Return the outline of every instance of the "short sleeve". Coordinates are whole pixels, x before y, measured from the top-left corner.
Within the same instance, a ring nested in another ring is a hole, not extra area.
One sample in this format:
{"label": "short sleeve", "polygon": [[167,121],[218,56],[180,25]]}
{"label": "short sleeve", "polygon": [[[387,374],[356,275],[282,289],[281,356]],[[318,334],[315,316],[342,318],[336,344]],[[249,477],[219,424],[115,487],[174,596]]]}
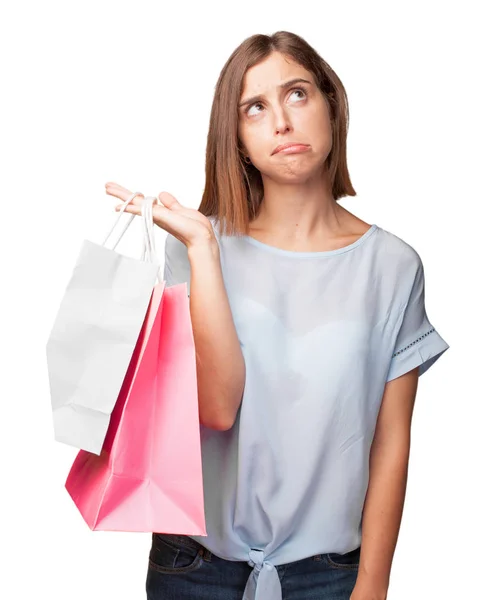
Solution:
{"label": "short sleeve", "polygon": [[189,297],[190,291],[190,264],[186,245],[171,234],[167,234],[165,242],[164,279],[166,288],[181,283],[187,283],[187,292]]}
{"label": "short sleeve", "polygon": [[412,285],[409,282],[410,291],[408,299],[402,312],[402,322],[398,331],[386,381],[394,379],[419,366],[419,375],[424,374],[450,346],[442,337],[429,320],[425,309],[425,282],[423,265],[420,257],[416,254],[417,260]]}

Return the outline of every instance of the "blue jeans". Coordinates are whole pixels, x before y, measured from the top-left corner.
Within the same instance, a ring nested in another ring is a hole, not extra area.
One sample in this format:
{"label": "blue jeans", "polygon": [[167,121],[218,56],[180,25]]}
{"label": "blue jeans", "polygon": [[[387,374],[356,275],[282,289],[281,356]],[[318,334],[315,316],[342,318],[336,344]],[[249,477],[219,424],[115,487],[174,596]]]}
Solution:
{"label": "blue jeans", "polygon": [[[229,561],[216,556],[197,542],[187,536],[171,534],[153,533],[146,582],[147,600],[242,600],[243,592],[253,568],[245,561]],[[294,562],[276,566],[281,582],[283,600],[349,600],[357,578],[360,555],[360,546],[358,548],[345,554],[330,553],[317,555]]]}

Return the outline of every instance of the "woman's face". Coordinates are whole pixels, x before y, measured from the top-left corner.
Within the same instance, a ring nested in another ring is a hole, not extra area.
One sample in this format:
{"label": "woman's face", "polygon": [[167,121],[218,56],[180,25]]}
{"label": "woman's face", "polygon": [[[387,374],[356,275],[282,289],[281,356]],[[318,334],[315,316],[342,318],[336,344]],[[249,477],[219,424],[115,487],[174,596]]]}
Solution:
{"label": "woman's face", "polygon": [[[246,72],[239,105],[239,137],[247,155],[255,167],[265,176],[281,182],[302,183],[322,171],[322,167],[332,147],[331,124],[329,112],[325,99],[315,83],[312,74],[290,58],[275,51],[262,62],[252,67]],[[309,145],[309,151],[288,154],[281,152],[273,153],[277,145],[298,142]],[[294,82],[287,86],[281,85],[299,78],[305,80]]]}

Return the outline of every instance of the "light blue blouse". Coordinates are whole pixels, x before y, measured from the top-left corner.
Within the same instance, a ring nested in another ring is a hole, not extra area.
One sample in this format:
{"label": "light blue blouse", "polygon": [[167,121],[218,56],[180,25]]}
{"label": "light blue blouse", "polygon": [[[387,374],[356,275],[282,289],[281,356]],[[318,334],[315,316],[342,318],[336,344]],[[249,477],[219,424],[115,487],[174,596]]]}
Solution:
{"label": "light blue blouse", "polygon": [[[281,587],[276,566],[322,553],[346,553],[360,546],[362,513],[369,476],[369,454],[385,384],[418,366],[422,376],[449,347],[430,322],[425,311],[425,287],[423,266],[419,254],[401,238],[374,224],[357,241],[340,249],[320,252],[294,252],[273,247],[248,236],[220,236],[215,218],[210,217],[217,237],[224,280],[246,366],[246,382],[241,406],[232,430],[218,431],[201,426],[201,436],[207,536],[189,536],[223,559],[248,562],[253,568],[244,593],[244,600],[281,600]],[[166,237],[165,278],[167,286],[185,282],[191,285],[187,247],[170,234]]]}

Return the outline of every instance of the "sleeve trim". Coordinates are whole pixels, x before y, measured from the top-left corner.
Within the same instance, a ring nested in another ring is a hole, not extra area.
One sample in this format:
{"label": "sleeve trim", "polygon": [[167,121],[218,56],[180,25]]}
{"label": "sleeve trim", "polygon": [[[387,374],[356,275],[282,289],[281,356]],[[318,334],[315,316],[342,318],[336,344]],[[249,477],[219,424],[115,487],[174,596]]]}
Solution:
{"label": "sleeve trim", "polygon": [[430,330],[425,335],[421,343],[414,343],[408,347],[408,352],[399,352],[397,357],[390,361],[390,365],[388,373],[386,377],[387,382],[400,376],[414,368],[419,366],[419,377],[426,372],[450,346],[448,344],[430,324]]}
{"label": "sleeve trim", "polygon": [[405,351],[415,344],[419,342],[434,331],[436,330],[433,326],[432,328],[417,338],[412,342],[406,346],[399,350],[395,352],[392,356],[392,358],[393,358],[398,355]]}

